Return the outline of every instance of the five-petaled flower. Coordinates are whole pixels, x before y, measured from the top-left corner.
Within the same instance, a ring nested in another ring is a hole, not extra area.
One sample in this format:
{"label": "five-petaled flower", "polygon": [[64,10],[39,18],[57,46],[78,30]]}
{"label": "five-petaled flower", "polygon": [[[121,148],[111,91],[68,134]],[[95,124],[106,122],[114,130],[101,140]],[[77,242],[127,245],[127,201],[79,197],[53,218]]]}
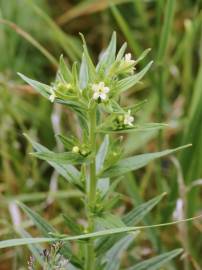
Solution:
{"label": "five-petaled flower", "polygon": [[134,122],[134,118],[135,117],[131,116],[131,112],[129,109],[128,111],[124,116],[124,125],[133,126],[133,124],[132,123]]}
{"label": "five-petaled flower", "polygon": [[50,91],[51,95],[50,93],[49,100],[53,103],[56,97],[56,95],[53,87],[52,89],[51,87]]}
{"label": "five-petaled flower", "polygon": [[93,99],[96,100],[100,99],[103,100],[107,100],[108,96],[107,94],[108,94],[110,90],[109,87],[105,86],[105,83],[103,82],[99,82],[98,84],[94,84],[92,85],[92,89],[94,93],[93,94]]}

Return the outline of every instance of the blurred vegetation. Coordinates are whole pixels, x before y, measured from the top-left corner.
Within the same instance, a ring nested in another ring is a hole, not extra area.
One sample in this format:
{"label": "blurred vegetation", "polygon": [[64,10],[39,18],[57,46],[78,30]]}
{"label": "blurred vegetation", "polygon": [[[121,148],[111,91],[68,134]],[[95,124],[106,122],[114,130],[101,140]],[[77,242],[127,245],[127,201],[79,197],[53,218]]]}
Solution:
{"label": "blurred vegetation", "polygon": [[[70,111],[61,111],[60,107],[54,106],[39,96],[29,87],[22,84],[16,73],[21,72],[36,79],[48,83],[54,80],[55,72],[60,54],[64,55],[69,64],[81,55],[81,44],[79,32],[84,34],[95,60],[99,57],[98,52],[104,48],[113,30],[117,31],[119,42],[128,41],[128,51],[132,52],[136,57],[147,48],[152,48],[147,60],[154,60],[154,64],[143,84],[139,85],[125,97],[124,102],[129,103],[139,100],[148,99],[143,109],[135,120],[140,122],[161,121],[170,125],[161,133],[153,132],[131,134],[124,140],[126,155],[133,153],[141,153],[147,150],[152,151],[169,147],[174,147],[187,143],[194,144],[191,148],[181,153],[177,159],[173,157],[153,163],[137,173],[126,176],[119,188],[125,195],[116,212],[122,212],[162,192],[167,192],[167,197],[164,201],[145,222],[145,224],[154,224],[172,220],[174,211],[178,219],[201,214],[202,154],[202,12],[201,0],[152,0],[148,1],[134,0],[70,1],[60,0],[56,1],[46,0],[0,0],[0,136],[0,239],[12,238],[18,234],[17,227],[22,220],[23,227],[31,229],[32,225],[19,211],[14,201],[19,200],[25,202],[44,216],[52,223],[60,227],[61,221],[59,213],[71,211],[73,214],[83,209],[75,198],[79,196],[63,179],[57,180],[58,176],[43,162],[38,162],[29,156],[30,148],[22,134],[26,132],[48,147],[61,149],[61,145],[55,139],[52,133],[75,131],[74,120]],[[202,232],[202,224],[200,220],[190,223],[155,231],[146,231],[138,241],[135,248],[130,251],[130,256],[146,258],[161,251],[182,246],[188,254],[180,265],[172,264],[167,269],[201,269]],[[1,269],[25,269],[29,254],[25,248],[19,248],[0,253],[0,261]],[[128,201],[128,193],[133,198]],[[181,201],[185,207],[179,207]]]}

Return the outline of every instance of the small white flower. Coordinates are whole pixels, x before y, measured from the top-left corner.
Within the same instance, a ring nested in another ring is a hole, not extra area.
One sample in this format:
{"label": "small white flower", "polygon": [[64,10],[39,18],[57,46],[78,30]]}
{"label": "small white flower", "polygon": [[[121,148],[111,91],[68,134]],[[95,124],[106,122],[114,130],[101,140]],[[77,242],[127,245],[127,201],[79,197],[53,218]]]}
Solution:
{"label": "small white flower", "polygon": [[133,126],[133,124],[132,123],[134,122],[134,118],[135,117],[131,116],[131,112],[129,109],[128,111],[124,116],[124,125]]}
{"label": "small white flower", "polygon": [[53,88],[50,89],[51,95],[49,96],[49,100],[53,103],[56,97],[56,96],[55,92]]}
{"label": "small white flower", "polygon": [[135,60],[131,59],[132,58],[131,53],[127,53],[127,55],[126,53],[124,59],[126,63],[130,65],[134,65],[135,64]]}
{"label": "small white flower", "polygon": [[107,94],[108,94],[110,90],[109,87],[105,86],[105,83],[103,82],[99,82],[98,84],[94,84],[92,85],[92,89],[94,93],[93,95],[93,99],[96,100],[99,98],[102,100],[106,100],[108,98]]}

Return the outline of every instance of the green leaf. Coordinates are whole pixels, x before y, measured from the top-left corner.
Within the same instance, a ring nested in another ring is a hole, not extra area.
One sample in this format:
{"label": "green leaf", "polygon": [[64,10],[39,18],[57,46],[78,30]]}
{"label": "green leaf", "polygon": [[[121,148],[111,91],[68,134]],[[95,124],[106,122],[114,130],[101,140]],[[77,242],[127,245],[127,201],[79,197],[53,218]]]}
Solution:
{"label": "green leaf", "polygon": [[81,226],[78,224],[77,224],[75,220],[69,216],[65,215],[62,215],[65,223],[70,230],[75,234],[80,234],[82,233]]}
{"label": "green leaf", "polygon": [[126,226],[122,220],[117,216],[113,215],[109,213],[106,214],[105,214],[101,217],[96,217],[96,221],[98,224],[100,226],[105,229],[110,229],[119,227],[123,227]]}
{"label": "green leaf", "polygon": [[81,164],[86,161],[86,158],[79,154],[77,154],[70,152],[57,153],[50,151],[49,152],[45,151],[46,152],[40,151],[42,152],[35,152],[30,154],[40,159],[48,161],[52,161],[60,164]]}
{"label": "green leaf", "polygon": [[122,133],[139,132],[143,132],[157,130],[162,129],[168,126],[167,124],[157,123],[147,123],[143,124],[135,125],[131,127],[125,127],[118,129],[113,129],[113,128],[109,126],[110,127],[104,127],[104,125],[98,129],[97,130],[98,133]]}
{"label": "green leaf", "polygon": [[101,178],[97,180],[96,189],[97,187],[97,189],[103,197],[106,195],[109,190],[110,186],[110,179],[108,178]]}
{"label": "green leaf", "polygon": [[58,74],[61,80],[65,82],[70,82],[72,79],[72,75],[70,70],[64,60],[63,55],[61,55],[60,58],[59,69]]}
{"label": "green leaf", "polygon": [[[52,238],[50,235],[50,233],[57,233],[57,230],[53,227],[44,219],[38,214],[28,207],[22,203],[21,202],[17,202],[20,207],[27,215],[33,222],[36,226],[43,234],[45,236],[52,239]],[[65,243],[65,244],[62,249],[61,252],[66,258],[70,259],[71,262],[77,264],[78,266],[79,262],[78,260],[72,253],[71,248],[68,243]]]}
{"label": "green leaf", "polygon": [[57,134],[56,137],[61,141],[65,148],[65,149],[70,150],[74,147],[72,146],[78,145],[79,141],[78,140],[76,137],[72,136],[67,137],[61,134]]}
{"label": "green leaf", "polygon": [[[49,99],[51,87],[47,85],[31,79],[20,73],[17,74],[26,82],[30,85],[39,93],[44,97],[47,99]],[[86,119],[85,114],[86,108],[85,104],[80,100],[78,101],[66,100],[62,100],[58,98],[57,97],[55,101],[58,103],[63,104],[64,104],[68,106],[74,110],[83,120],[85,123]],[[76,74],[75,68],[76,70],[76,66],[74,64],[74,70]],[[74,79],[76,80],[76,78]],[[78,82],[74,82],[76,83]]]}
{"label": "green leaf", "polygon": [[81,89],[83,89],[87,87],[88,81],[89,80],[88,67],[86,57],[84,53],[82,56],[82,60],[80,68],[79,77],[79,84]]}
{"label": "green leaf", "polygon": [[100,147],[97,153],[96,158],[96,172],[99,172],[102,168],[104,164],[105,159],[108,151],[109,143],[109,137],[107,134],[104,138],[103,142]]}
{"label": "green leaf", "polygon": [[165,253],[150,259],[148,259],[135,265],[135,266],[129,268],[126,270],[158,270],[166,264],[171,260],[182,253],[183,251],[183,249],[175,249],[175,250],[168,252]]}
{"label": "green leaf", "polygon": [[[165,195],[165,193],[162,194],[136,207],[128,213],[124,215],[121,222],[111,223],[117,227],[122,227],[121,224],[125,224],[127,226],[133,226],[140,222],[160,201]],[[97,244],[96,250],[98,255],[100,255],[104,253],[120,239],[125,236],[123,235],[125,234],[119,234],[121,235],[117,235],[103,238],[98,241]],[[110,221],[109,217],[107,218],[104,217],[104,220],[100,220],[97,218],[98,223],[99,222],[103,222],[100,224],[106,228],[110,228]],[[105,223],[108,222],[107,224]]]}
{"label": "green leaf", "polygon": [[115,94],[117,95],[127,90],[132,87],[141,80],[146,73],[152,65],[153,61],[152,61],[148,63],[145,68],[140,71],[140,72],[136,74],[123,79],[118,82],[114,90]]}
{"label": "green leaf", "polygon": [[23,211],[24,211],[37,227],[43,234],[44,236],[49,237],[50,237],[49,233],[52,232],[57,232],[55,228],[51,226],[48,222],[35,212],[25,205],[23,203],[19,202],[18,203],[18,204]]}
{"label": "green leaf", "polygon": [[174,149],[170,149],[159,152],[144,154],[134,156],[121,160],[114,165],[103,172],[102,177],[113,177],[121,175],[131,171],[136,170],[145,166],[150,162],[156,159],[173,153],[180,150],[192,146],[189,144]]}
{"label": "green leaf", "polygon": [[104,267],[104,270],[119,270],[120,268],[120,263],[121,265],[119,258],[116,258],[114,259]]}
{"label": "green leaf", "polygon": [[[82,186],[80,180],[80,172],[72,165],[68,164],[66,165],[57,163],[52,161],[48,161],[49,164],[61,175],[69,182],[81,188],[82,188]],[[26,134],[24,134],[24,135],[32,145],[35,150],[40,152],[41,151],[49,153],[50,151],[45,147],[40,144],[35,142]]]}
{"label": "green leaf", "polygon": [[115,61],[116,47],[116,32],[113,32],[111,39],[111,40],[108,47],[105,51],[101,57],[101,58],[96,68],[96,69],[98,72],[102,69],[106,67],[108,67]]}
{"label": "green leaf", "polygon": [[[42,256],[41,255],[43,251],[42,247],[40,245],[36,244],[32,245],[34,244],[29,244],[28,247],[30,251],[34,257],[36,261],[40,264],[41,268],[44,264],[44,260]],[[21,237],[26,238],[26,237],[30,238],[32,236],[29,233],[22,228],[21,228],[17,230],[18,233]]]}
{"label": "green leaf", "polygon": [[139,56],[137,60],[135,60],[136,64],[137,64],[144,59],[151,50],[149,47],[148,49],[144,50],[140,56]]}
{"label": "green leaf", "polygon": [[125,51],[127,47],[127,43],[125,42],[120,49],[117,54],[116,61],[120,61],[124,55]]}
{"label": "green leaf", "polygon": [[96,73],[95,67],[89,54],[88,50],[84,36],[80,33],[83,43],[83,49],[86,63],[88,67],[88,75],[90,80],[93,81],[95,79]]}
{"label": "green leaf", "polygon": [[50,95],[50,91],[51,87],[47,85],[31,79],[20,73],[17,74],[26,82],[30,85],[39,93],[44,97],[48,99]]}
{"label": "green leaf", "polygon": [[140,222],[155,206],[159,203],[166,194],[167,193],[162,193],[162,194],[140,205],[136,207],[128,213],[127,214],[123,216],[123,222],[128,226],[133,226]]}
{"label": "green leaf", "polygon": [[[138,234],[138,232],[134,233],[136,234],[131,235],[127,235],[120,240],[113,246],[112,246],[104,256],[103,261],[103,263],[106,262],[105,270],[112,270],[119,269],[121,256],[122,255],[124,251],[126,251],[134,239]],[[115,262],[115,266],[113,263],[111,262]]]}

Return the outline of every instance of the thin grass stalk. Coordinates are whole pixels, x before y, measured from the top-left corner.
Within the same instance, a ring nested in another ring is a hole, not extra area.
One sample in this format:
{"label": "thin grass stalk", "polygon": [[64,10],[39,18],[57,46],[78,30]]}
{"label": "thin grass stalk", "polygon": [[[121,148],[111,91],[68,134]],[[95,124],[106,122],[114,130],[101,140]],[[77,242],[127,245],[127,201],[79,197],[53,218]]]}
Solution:
{"label": "thin grass stalk", "polygon": [[[165,58],[169,40],[169,38],[171,31],[172,24],[174,16],[175,0],[167,0],[165,12],[165,16],[162,30],[160,40],[157,56],[157,64],[158,68],[157,77],[157,88],[159,100],[159,109],[158,120],[161,121],[163,120],[164,112],[163,113],[164,105],[165,93],[164,89],[165,83],[165,68],[163,68],[165,64]],[[159,131],[159,142],[158,140],[159,145],[159,149],[162,149],[163,138],[163,134],[162,131]]]}

